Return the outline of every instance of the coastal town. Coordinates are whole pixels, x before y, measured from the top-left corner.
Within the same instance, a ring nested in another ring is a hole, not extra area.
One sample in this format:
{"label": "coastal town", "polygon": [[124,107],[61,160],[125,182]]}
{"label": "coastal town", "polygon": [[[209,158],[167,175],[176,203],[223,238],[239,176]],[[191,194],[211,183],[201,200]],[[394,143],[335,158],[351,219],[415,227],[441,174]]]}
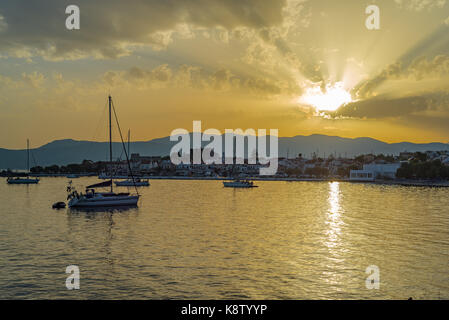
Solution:
{"label": "coastal town", "polygon": [[[127,178],[131,176],[131,172],[134,177],[160,178],[225,179],[233,178],[250,179],[271,179],[282,180],[292,179],[307,180],[305,179],[363,181],[420,180],[449,181],[449,151],[429,151],[427,152],[402,152],[398,155],[368,154],[361,155],[351,158],[346,158],[332,154],[324,158],[314,154],[306,158],[299,154],[294,157],[284,157],[278,159],[278,169],[276,175],[259,177],[259,170],[262,165],[258,163],[252,164],[248,163],[248,159],[234,159],[233,164],[195,164],[183,163],[176,165],[172,163],[169,156],[144,156],[137,153],[131,154],[129,163],[125,160],[116,160],[111,163],[100,161],[96,162],[85,160],[79,164],[69,164],[65,166],[54,165],[45,167],[35,166],[30,169],[30,174],[36,176],[67,176],[73,178],[80,176],[99,176],[99,178],[108,178],[112,172],[114,177]],[[5,170],[0,173],[4,176],[16,176],[22,173]]]}

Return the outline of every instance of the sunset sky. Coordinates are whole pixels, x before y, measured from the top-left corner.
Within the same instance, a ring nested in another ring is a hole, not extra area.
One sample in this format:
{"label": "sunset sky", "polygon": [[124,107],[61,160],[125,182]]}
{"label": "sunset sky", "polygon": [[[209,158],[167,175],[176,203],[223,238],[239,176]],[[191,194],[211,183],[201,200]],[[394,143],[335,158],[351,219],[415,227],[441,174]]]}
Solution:
{"label": "sunset sky", "polygon": [[[176,128],[192,129],[192,120],[201,120],[205,128],[252,128],[279,129],[279,136],[309,135],[314,133],[347,137],[370,137],[388,142],[449,142],[449,0],[153,0],[149,1],[87,0],[67,1],[61,0],[26,1],[22,0],[0,0],[0,148],[24,148],[29,137],[34,148],[56,139],[106,140],[106,113],[107,94],[112,93],[123,130],[131,129],[132,140],[146,140],[167,136]],[[72,3],[78,5],[81,12],[81,30],[67,30],[65,8]],[[380,7],[380,30],[367,30],[365,8],[372,3]]]}

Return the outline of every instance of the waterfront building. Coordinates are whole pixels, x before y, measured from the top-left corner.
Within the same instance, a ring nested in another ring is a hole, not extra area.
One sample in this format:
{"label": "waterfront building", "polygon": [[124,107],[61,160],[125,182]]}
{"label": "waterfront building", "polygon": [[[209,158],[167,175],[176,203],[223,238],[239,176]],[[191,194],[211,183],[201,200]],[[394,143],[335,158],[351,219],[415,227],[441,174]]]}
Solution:
{"label": "waterfront building", "polygon": [[397,170],[401,167],[401,163],[392,163],[384,164],[370,163],[372,164],[367,164],[363,165],[363,170],[373,172],[374,176],[374,178],[382,178],[395,179]]}
{"label": "waterfront building", "polygon": [[353,181],[374,181],[375,179],[374,172],[373,172],[369,170],[351,170],[350,173],[350,180]]}

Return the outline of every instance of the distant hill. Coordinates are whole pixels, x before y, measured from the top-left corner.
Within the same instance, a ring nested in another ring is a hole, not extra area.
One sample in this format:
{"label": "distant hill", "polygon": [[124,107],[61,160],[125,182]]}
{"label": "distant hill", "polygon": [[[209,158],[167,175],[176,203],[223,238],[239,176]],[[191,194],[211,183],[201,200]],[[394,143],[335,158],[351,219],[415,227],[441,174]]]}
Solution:
{"label": "distant hill", "polygon": [[[407,142],[389,144],[381,141],[369,138],[358,138],[354,139],[314,134],[309,136],[279,137],[279,156],[284,157],[288,154],[293,157],[300,153],[307,158],[314,152],[321,157],[333,154],[350,157],[361,154],[374,153],[392,154],[396,155],[403,151],[432,151],[449,150],[449,144],[439,143],[418,144]],[[86,159],[96,161],[107,160],[109,153],[109,142],[78,141],[66,138],[66,140],[57,140],[31,150],[30,166],[47,166],[55,164],[60,165],[66,165],[70,163],[79,163]],[[130,143],[131,153],[137,153],[150,156],[164,156],[169,155],[170,149],[177,142],[171,142],[168,137],[146,141]],[[7,169],[26,169],[26,150],[12,150],[0,148],[0,168]],[[114,142],[113,147],[113,158],[125,158],[121,143]],[[203,145],[209,143],[204,141]]]}

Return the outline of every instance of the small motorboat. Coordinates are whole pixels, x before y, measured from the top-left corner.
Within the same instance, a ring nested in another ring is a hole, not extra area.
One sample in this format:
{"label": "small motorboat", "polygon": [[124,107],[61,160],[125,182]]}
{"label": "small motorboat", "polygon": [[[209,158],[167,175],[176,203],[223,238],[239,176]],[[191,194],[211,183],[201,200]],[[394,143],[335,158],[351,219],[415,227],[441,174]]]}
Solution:
{"label": "small motorboat", "polygon": [[65,202],[57,202],[53,204],[52,207],[54,209],[62,209],[66,207],[66,206]]}
{"label": "small motorboat", "polygon": [[223,183],[224,187],[241,188],[250,188],[259,187],[255,185],[254,184],[252,181],[245,180],[236,180],[232,181],[223,181]]}

